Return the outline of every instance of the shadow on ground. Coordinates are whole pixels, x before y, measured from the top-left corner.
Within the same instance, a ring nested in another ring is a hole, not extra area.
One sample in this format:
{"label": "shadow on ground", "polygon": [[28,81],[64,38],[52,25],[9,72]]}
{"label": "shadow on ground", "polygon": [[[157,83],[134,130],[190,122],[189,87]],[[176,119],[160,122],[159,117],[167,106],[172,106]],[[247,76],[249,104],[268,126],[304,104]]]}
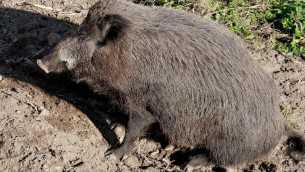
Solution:
{"label": "shadow on ground", "polygon": [[117,121],[121,116],[113,109],[107,109],[106,101],[100,96],[95,95],[85,84],[76,84],[70,81],[67,74],[59,75],[45,75],[38,67],[35,63],[37,59],[41,58],[49,52],[53,48],[49,45],[47,37],[51,33],[55,33],[61,36],[61,39],[63,39],[71,34],[77,27],[77,25],[63,20],[58,20],[54,18],[45,16],[39,14],[6,8],[0,8],[0,75],[16,79],[30,84],[39,87],[48,94],[53,95],[68,102],[87,115],[110,145],[117,144],[118,140],[115,134],[110,128],[106,120]]}
{"label": "shadow on ground", "polygon": [[[60,35],[60,38],[63,39],[71,34],[77,29],[78,25],[64,20],[60,20],[39,14],[7,8],[0,8],[0,75],[16,79],[30,84],[40,88],[48,94],[53,95],[68,102],[88,116],[109,144],[113,146],[118,143],[118,139],[115,133],[110,127],[108,120],[112,123],[119,123],[126,125],[128,119],[115,108],[110,108],[105,97],[94,94],[86,84],[77,84],[69,80],[68,74],[62,74],[46,75],[36,64],[36,60],[41,58],[50,52],[52,48],[49,44],[48,37],[51,33]],[[154,140],[161,142],[162,147],[167,144],[163,135],[158,132],[153,132],[160,129],[158,125],[153,125],[148,133],[148,137]]]}

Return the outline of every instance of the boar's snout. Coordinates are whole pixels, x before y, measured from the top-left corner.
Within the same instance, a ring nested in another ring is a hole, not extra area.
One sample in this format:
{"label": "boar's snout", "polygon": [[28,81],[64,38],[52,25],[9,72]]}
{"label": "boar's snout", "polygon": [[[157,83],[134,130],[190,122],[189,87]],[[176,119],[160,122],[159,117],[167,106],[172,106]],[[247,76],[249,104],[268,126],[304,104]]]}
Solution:
{"label": "boar's snout", "polygon": [[47,74],[52,72],[53,73],[59,73],[63,72],[67,70],[67,65],[66,67],[67,62],[59,59],[58,57],[51,54],[52,55],[45,56],[44,58],[40,59],[37,60],[37,65]]}
{"label": "boar's snout", "polygon": [[49,71],[47,67],[40,58],[39,60],[38,58],[37,62],[38,66],[46,73],[47,73],[48,75]]}

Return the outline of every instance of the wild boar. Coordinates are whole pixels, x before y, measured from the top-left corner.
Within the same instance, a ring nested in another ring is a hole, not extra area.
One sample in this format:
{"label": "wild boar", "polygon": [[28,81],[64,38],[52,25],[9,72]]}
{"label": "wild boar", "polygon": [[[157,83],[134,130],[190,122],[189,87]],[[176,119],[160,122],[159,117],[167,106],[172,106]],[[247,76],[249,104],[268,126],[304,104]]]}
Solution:
{"label": "wild boar", "polygon": [[[300,137],[300,135],[285,124],[279,108],[279,96],[275,83],[250,56],[246,49],[242,40],[227,28],[215,22],[190,13],[159,7],[146,7],[122,0],[101,0],[91,7],[87,16],[75,34],[59,43],[50,54],[37,62],[40,67],[47,73],[69,71],[76,82],[86,82],[97,94],[110,96],[112,100],[129,119],[124,140],[121,145],[110,151],[119,159],[131,152],[134,141],[143,136],[150,125],[157,122],[170,143],[180,148],[190,148],[206,150],[207,154],[202,153],[191,158],[188,166],[198,167],[212,163],[222,165],[233,165],[256,159],[264,155],[277,145],[282,136]],[[300,145],[305,146],[303,137]]]}

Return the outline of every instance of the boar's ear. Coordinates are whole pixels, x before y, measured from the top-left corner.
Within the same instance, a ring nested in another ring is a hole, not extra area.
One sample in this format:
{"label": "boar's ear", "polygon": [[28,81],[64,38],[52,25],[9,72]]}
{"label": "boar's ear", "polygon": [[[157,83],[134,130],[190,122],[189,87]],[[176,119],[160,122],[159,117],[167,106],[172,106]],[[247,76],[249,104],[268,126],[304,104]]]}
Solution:
{"label": "boar's ear", "polygon": [[97,23],[99,31],[99,36],[98,40],[99,44],[104,45],[108,43],[109,41],[113,41],[120,37],[123,33],[125,29],[126,29],[128,25],[128,21],[126,19],[119,15],[106,15],[103,17],[99,18]]}

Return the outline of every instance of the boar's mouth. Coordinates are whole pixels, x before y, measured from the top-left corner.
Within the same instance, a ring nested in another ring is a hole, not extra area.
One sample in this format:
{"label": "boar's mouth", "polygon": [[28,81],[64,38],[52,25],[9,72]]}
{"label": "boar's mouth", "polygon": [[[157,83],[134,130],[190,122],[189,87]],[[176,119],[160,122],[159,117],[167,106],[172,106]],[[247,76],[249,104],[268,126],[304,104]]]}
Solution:
{"label": "boar's mouth", "polygon": [[42,61],[43,60],[38,59],[37,62],[38,66],[43,70],[44,70],[44,72],[48,74],[49,72],[48,68],[47,67]]}

